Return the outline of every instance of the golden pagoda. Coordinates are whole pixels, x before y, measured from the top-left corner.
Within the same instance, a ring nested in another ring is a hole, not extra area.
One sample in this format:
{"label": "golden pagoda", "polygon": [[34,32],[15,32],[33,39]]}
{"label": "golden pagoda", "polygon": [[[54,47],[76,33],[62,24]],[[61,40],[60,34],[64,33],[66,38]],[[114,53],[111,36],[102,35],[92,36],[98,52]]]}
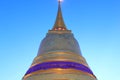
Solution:
{"label": "golden pagoda", "polygon": [[58,11],[55,23],[52,29],[53,30],[49,30],[46,36],[42,41],[39,48],[37,56],[34,59],[32,64],[24,76],[22,80],[97,80],[97,79],[91,70],[87,63],[85,59],[82,55],[80,50],[79,45],[77,41],[74,37],[74,36],[71,31],[72,30],[68,30],[63,20],[61,8],[61,0],[59,0],[58,3]]}

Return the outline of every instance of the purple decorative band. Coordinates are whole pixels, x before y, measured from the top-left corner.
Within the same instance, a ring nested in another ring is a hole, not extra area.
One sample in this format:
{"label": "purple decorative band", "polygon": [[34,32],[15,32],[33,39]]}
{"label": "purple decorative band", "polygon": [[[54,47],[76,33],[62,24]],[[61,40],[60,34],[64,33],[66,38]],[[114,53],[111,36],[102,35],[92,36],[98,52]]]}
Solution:
{"label": "purple decorative band", "polygon": [[89,73],[89,74],[93,75],[93,72],[87,67],[81,64],[74,62],[58,61],[54,61],[52,62],[46,62],[38,64],[32,67],[27,71],[25,75],[35,72],[39,70],[45,70],[55,68],[68,69],[73,69],[78,70]]}

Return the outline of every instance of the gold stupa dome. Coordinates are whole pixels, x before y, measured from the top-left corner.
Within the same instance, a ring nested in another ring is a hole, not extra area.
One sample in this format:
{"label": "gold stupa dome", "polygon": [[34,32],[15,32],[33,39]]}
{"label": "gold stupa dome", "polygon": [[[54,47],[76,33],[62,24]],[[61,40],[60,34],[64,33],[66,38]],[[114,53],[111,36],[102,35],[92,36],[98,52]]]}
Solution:
{"label": "gold stupa dome", "polygon": [[26,73],[22,80],[97,80],[95,76],[88,65],[84,57],[82,56],[79,45],[77,41],[74,37],[73,32],[72,34],[71,30],[68,30],[64,22],[62,15],[61,7],[60,2],[62,0],[59,0],[58,11],[55,23],[52,29],[48,31],[47,35],[46,36],[41,42],[38,52],[38,53],[30,67]]}

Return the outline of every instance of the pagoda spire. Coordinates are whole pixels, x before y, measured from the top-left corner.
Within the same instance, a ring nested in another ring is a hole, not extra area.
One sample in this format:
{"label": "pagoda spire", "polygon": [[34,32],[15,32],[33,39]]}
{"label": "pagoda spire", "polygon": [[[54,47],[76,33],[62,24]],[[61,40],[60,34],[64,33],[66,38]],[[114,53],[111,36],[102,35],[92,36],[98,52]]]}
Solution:
{"label": "pagoda spire", "polygon": [[52,30],[67,30],[67,29],[62,16],[61,5],[61,1],[63,0],[58,0],[58,11],[55,23]]}
{"label": "pagoda spire", "polygon": [[25,74],[22,80],[97,80],[97,79],[89,67],[89,66],[86,61],[84,57],[82,56],[80,48],[78,43],[73,34],[72,32],[71,34],[71,30],[67,30],[62,17],[61,6],[61,4],[60,6],[62,0],[57,1],[59,2],[58,8],[58,12],[55,24],[52,30],[49,30],[45,37],[41,42],[38,52],[37,56],[34,58],[33,62],[30,67]]}

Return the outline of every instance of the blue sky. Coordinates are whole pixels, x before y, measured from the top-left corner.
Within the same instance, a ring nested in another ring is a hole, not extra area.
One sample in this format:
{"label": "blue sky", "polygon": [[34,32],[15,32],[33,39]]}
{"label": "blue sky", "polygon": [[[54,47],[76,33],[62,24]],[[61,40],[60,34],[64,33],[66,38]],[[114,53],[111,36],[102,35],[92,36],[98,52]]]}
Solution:
{"label": "blue sky", "polygon": [[[77,39],[80,45],[83,56],[85,57],[89,65],[94,73],[98,79],[99,80],[119,80],[120,69],[120,14],[120,0],[65,0],[62,4],[62,9],[65,23],[66,23],[68,29],[72,30],[76,39]],[[41,41],[45,36],[48,30],[51,29],[54,23],[56,17],[57,9],[57,0],[0,0],[0,64],[1,62],[0,69],[1,73],[0,74],[1,75],[0,80],[21,80],[27,70],[30,66],[34,58],[37,54],[38,49]]]}

